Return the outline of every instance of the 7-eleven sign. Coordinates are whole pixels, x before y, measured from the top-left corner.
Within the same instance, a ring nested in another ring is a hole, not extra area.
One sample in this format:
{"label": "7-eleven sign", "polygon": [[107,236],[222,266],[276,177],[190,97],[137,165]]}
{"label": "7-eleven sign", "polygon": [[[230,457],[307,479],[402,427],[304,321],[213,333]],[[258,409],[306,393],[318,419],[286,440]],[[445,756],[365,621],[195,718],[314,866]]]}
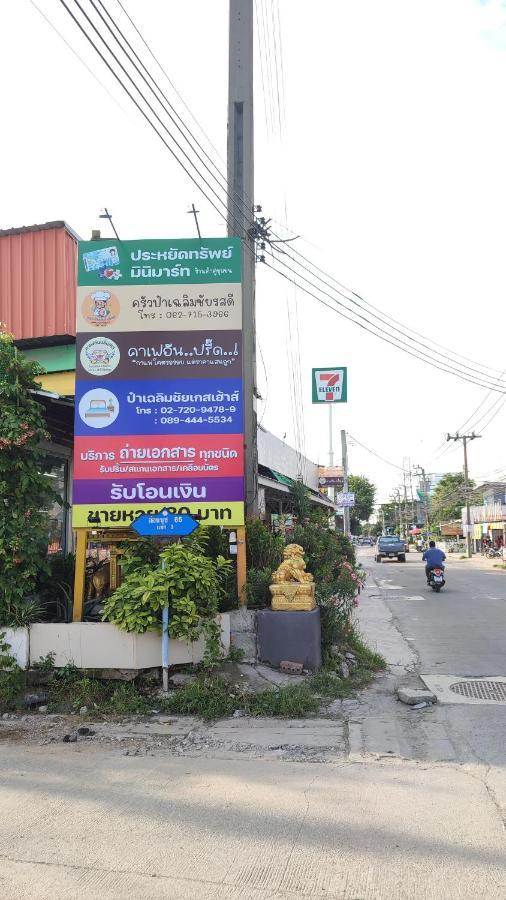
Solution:
{"label": "7-eleven sign", "polygon": [[322,403],[347,402],[347,368],[330,368],[320,368],[312,370],[312,403]]}

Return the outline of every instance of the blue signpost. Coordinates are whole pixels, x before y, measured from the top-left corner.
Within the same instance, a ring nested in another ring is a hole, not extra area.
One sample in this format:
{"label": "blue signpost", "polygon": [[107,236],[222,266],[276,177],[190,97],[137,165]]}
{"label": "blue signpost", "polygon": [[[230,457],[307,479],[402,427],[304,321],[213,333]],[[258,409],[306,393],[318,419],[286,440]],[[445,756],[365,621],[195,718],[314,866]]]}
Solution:
{"label": "blue signpost", "polygon": [[189,535],[198,528],[198,522],[188,514],[171,514],[167,510],[163,510],[159,513],[155,514],[144,514],[140,516],[133,522],[132,527],[140,536],[146,537],[150,536],[157,537],[180,537]]}
{"label": "blue signpost", "polygon": [[[181,537],[189,535],[199,527],[199,523],[191,516],[187,514],[172,514],[167,510],[163,510],[158,514],[143,514],[134,521],[132,527],[141,537]],[[169,641],[169,610],[167,604],[162,611],[162,684],[164,692],[168,691]],[[162,570],[166,569],[165,564],[162,560]]]}

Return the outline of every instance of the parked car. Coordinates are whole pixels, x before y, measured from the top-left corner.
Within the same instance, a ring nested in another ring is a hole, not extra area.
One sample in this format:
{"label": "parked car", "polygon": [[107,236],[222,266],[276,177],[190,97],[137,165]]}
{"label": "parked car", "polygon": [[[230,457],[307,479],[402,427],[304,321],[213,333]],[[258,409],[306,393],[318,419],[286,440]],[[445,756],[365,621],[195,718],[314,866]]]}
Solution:
{"label": "parked car", "polygon": [[405,542],[395,535],[381,535],[378,539],[376,546],[376,551],[375,560],[380,564],[383,558],[397,558],[398,562],[406,562],[405,553]]}

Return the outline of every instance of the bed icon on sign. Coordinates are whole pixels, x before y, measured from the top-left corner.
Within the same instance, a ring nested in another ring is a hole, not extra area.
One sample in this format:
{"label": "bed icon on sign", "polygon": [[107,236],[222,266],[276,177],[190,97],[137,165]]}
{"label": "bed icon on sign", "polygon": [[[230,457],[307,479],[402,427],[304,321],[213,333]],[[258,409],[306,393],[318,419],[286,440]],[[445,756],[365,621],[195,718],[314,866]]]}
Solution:
{"label": "bed icon on sign", "polygon": [[115,412],[115,407],[111,397],[108,402],[102,399],[91,399],[88,409],[85,413],[85,418],[95,418],[99,417],[106,418],[111,418]]}
{"label": "bed icon on sign", "polygon": [[97,429],[105,428],[111,425],[117,418],[119,411],[119,402],[116,396],[112,392],[105,389],[95,388],[85,393],[82,397],[79,403],[79,415],[82,421],[89,427]]}

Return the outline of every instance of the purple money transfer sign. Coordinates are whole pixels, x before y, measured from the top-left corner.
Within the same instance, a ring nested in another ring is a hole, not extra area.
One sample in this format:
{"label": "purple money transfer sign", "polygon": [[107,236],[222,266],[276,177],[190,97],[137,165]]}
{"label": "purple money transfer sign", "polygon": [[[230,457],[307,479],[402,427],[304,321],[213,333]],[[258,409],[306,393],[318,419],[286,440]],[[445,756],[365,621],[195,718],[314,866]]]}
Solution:
{"label": "purple money transfer sign", "polygon": [[160,502],[184,502],[193,503],[199,501],[207,502],[240,501],[244,500],[244,479],[240,477],[224,477],[173,479],[123,479],[119,477],[115,480],[79,480],[74,483],[73,502],[77,504],[92,504]]}

